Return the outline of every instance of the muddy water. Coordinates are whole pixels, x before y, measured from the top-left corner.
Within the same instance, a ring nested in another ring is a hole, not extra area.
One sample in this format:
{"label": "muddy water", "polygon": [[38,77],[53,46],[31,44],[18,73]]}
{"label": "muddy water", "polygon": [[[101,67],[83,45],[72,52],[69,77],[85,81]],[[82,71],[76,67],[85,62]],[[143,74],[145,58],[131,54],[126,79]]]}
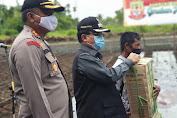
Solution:
{"label": "muddy water", "polygon": [[159,52],[154,52],[152,53],[153,63],[154,70],[155,84],[160,86],[161,87],[161,91],[157,100],[158,104],[159,111],[161,112],[163,118],[177,118],[177,64],[176,59],[173,53],[173,51],[161,51]]}

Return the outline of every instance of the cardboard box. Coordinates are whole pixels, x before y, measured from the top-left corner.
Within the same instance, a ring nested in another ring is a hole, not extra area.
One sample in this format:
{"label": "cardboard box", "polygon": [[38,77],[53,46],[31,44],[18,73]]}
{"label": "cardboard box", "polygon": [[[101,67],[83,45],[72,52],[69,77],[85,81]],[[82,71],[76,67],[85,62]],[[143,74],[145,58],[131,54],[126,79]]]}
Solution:
{"label": "cardboard box", "polygon": [[161,114],[159,113],[161,112],[156,112],[154,116],[152,117],[155,118],[162,118]]}
{"label": "cardboard box", "polygon": [[[155,100],[153,98],[153,90],[154,82],[153,71],[152,62],[152,58],[143,58],[135,65],[135,69],[134,66],[133,66],[126,75],[126,87],[127,89],[130,106],[131,118],[156,118],[155,116],[157,113],[157,104]],[[136,74],[136,79],[135,77]],[[138,96],[139,93],[139,98]],[[135,71],[136,69],[136,73]]]}

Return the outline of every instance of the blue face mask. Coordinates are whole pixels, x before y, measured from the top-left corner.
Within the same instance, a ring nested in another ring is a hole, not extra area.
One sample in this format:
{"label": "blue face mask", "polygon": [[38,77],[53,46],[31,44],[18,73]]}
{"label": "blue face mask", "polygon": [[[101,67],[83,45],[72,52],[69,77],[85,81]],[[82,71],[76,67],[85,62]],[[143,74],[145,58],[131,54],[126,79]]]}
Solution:
{"label": "blue face mask", "polygon": [[95,44],[92,45],[95,49],[100,50],[104,47],[104,37],[102,36],[94,36]]}

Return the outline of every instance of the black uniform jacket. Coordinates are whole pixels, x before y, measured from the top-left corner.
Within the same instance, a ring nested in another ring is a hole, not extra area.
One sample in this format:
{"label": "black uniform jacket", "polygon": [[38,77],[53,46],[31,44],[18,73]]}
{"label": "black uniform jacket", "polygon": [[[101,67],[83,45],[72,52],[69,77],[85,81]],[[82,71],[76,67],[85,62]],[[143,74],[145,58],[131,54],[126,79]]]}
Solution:
{"label": "black uniform jacket", "polygon": [[77,53],[74,60],[73,65],[73,73],[74,89],[74,93],[76,100],[76,104],[77,114],[78,118],[126,118],[126,115],[124,107],[122,103],[120,95],[118,91],[116,90],[115,83],[118,79],[124,76],[129,69],[130,65],[131,67],[133,63],[130,59],[125,59],[123,63],[118,66],[114,68],[107,68],[106,66],[101,59],[102,57],[101,53],[88,47],[84,45],[81,45],[81,47]]}

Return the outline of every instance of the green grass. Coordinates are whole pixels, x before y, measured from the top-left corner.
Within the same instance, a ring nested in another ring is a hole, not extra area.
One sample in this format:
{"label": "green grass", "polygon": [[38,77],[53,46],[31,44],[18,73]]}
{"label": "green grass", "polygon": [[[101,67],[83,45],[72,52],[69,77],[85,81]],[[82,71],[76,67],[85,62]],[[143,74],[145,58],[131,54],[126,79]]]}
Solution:
{"label": "green grass", "polygon": [[77,32],[77,30],[75,29],[72,29],[68,30],[62,30],[58,31],[58,30],[54,32],[51,32],[47,34],[47,37],[62,37],[63,38],[76,36]]}
{"label": "green grass", "polygon": [[0,36],[0,40],[4,40],[11,37],[13,36],[9,36],[1,34]]}
{"label": "green grass", "polygon": [[[173,32],[174,25],[170,24],[171,25],[160,25],[148,26],[144,26],[142,27],[143,33],[152,34],[164,33],[168,33]],[[114,25],[108,25],[104,26],[106,28],[111,29],[112,34],[113,33],[119,33],[129,31],[133,32],[137,32],[141,33],[141,28],[140,26],[128,27],[124,27],[116,25],[112,26]],[[70,29],[68,30],[56,30],[55,32],[51,32],[47,34],[47,37],[60,37],[64,38],[71,37],[76,37],[77,33],[77,30],[75,29]],[[14,37],[18,35],[19,34],[15,34],[11,35],[10,36],[1,32],[0,37],[1,40],[3,40],[10,37]],[[174,31],[177,31],[177,27],[176,30]],[[10,29],[9,31],[11,31]]]}
{"label": "green grass", "polygon": [[[169,25],[161,25],[147,26],[143,26],[141,30],[141,28],[140,26],[127,27],[123,27],[114,25],[115,26],[109,25],[103,26],[109,29],[111,29],[111,32],[116,33],[124,32],[128,31],[135,32],[142,32],[140,31],[143,30],[143,33],[153,33],[157,34],[158,33],[162,33],[173,32],[173,26],[175,26],[171,24]],[[177,28],[176,29],[177,31]]]}

